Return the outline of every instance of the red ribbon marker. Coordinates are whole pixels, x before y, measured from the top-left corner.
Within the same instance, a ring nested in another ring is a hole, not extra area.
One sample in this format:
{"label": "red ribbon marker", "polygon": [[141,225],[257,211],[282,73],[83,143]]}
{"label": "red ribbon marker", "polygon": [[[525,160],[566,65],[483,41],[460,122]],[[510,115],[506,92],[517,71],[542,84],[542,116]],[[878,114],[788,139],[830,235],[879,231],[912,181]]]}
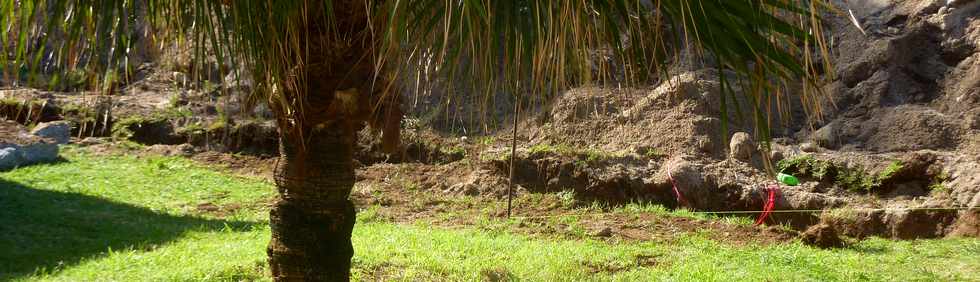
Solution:
{"label": "red ribbon marker", "polygon": [[772,212],[774,208],[775,196],[779,188],[778,184],[771,184],[768,188],[764,189],[768,192],[768,197],[766,202],[764,205],[762,213],[755,223],[756,226],[763,224],[768,217]]}
{"label": "red ribbon marker", "polygon": [[678,204],[679,205],[687,205],[687,201],[686,201],[678,190],[676,182],[672,177],[670,165],[667,166],[667,171],[668,177],[671,182],[673,190],[675,194]]}

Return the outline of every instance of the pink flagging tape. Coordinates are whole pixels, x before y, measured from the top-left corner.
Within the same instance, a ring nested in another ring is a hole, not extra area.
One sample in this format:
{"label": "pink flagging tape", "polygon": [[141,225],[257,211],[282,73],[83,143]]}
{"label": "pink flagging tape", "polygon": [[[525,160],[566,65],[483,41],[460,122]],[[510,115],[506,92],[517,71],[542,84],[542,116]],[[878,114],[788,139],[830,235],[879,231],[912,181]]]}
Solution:
{"label": "pink flagging tape", "polygon": [[672,185],[673,191],[675,195],[678,205],[687,205],[687,202],[681,194],[678,189],[676,181],[673,178],[671,172],[671,168],[669,164],[667,167],[668,180],[669,179]]}
{"label": "pink flagging tape", "polygon": [[772,212],[774,208],[775,197],[777,192],[779,191],[779,184],[772,184],[765,189],[768,193],[767,201],[765,203],[762,212],[757,220],[756,219],[755,225],[762,225]]}

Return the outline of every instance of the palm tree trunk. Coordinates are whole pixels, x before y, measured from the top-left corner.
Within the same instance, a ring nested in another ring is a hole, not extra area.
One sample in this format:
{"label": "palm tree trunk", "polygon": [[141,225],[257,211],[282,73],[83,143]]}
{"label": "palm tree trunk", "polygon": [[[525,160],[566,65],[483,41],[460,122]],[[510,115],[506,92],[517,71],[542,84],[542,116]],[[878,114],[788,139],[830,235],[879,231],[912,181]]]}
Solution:
{"label": "palm tree trunk", "polygon": [[[360,37],[369,35],[366,4],[358,1],[333,1],[335,25],[323,21],[326,17],[321,5],[312,6],[308,12],[305,31],[299,34],[298,46],[304,46],[304,52],[298,53],[296,83],[306,87],[291,88],[284,82],[284,92],[297,91],[286,95],[288,100],[303,103],[291,116],[277,116],[280,126],[280,160],[275,171],[276,183],[279,195],[270,212],[271,239],[267,250],[272,277],[277,281],[348,281],[353,253],[351,236],[355,220],[355,207],[348,198],[355,182],[353,152],[356,131],[362,128],[370,113],[371,87],[374,76],[374,66],[370,56],[374,39]],[[335,29],[342,34],[346,41],[340,41],[328,36]]]}
{"label": "palm tree trunk", "polygon": [[348,281],[353,248],[351,242],[351,234],[355,221],[355,209],[348,197],[355,181],[354,169],[352,162],[354,139],[352,129],[341,122],[334,122],[324,127],[309,131],[311,135],[303,149],[290,140],[280,140],[281,159],[275,171],[276,183],[280,194],[269,213],[272,237],[267,250],[273,279],[277,281]]}

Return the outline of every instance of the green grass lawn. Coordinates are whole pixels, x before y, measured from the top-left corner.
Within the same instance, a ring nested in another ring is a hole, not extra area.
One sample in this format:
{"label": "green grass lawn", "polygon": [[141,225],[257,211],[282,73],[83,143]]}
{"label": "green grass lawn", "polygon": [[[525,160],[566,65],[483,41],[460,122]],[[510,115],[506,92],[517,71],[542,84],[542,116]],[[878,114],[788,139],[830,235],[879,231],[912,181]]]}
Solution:
{"label": "green grass lawn", "polygon": [[[211,170],[178,158],[98,157],[67,147],[64,162],[0,172],[0,280],[109,281],[215,281],[267,280],[264,250],[269,234],[265,208],[274,191],[271,185],[259,180],[242,178]],[[980,281],[980,239],[953,239],[908,241],[866,240],[849,249],[821,250],[794,243],[771,246],[733,246],[707,239],[703,234],[689,234],[670,244],[541,238],[477,228],[445,229],[420,224],[400,225],[387,222],[362,211],[354,233],[354,276],[361,279],[422,280],[487,280],[512,278],[537,281],[601,280],[646,281],[650,280],[781,281],[820,280]],[[203,213],[197,210],[203,204],[218,207],[219,212]]]}

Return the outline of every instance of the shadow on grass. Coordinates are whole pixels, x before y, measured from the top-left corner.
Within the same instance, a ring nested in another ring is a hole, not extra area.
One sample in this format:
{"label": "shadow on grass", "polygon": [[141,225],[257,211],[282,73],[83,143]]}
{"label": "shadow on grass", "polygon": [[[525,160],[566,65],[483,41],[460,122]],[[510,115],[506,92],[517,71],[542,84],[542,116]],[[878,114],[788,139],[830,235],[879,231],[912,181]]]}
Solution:
{"label": "shadow on grass", "polygon": [[34,189],[22,184],[0,179],[0,281],[31,274],[39,270],[51,271],[102,255],[110,250],[147,249],[176,240],[188,231],[217,231],[229,228],[233,230],[248,230],[260,223],[210,219],[188,216],[176,216],[159,213],[145,208],[82,194]]}
{"label": "shadow on grass", "polygon": [[5,172],[20,168],[37,165],[52,165],[69,162],[68,161],[68,160],[61,156],[58,156],[57,158],[53,160],[34,163],[26,164],[14,167],[4,168],[0,168],[0,172]]}

